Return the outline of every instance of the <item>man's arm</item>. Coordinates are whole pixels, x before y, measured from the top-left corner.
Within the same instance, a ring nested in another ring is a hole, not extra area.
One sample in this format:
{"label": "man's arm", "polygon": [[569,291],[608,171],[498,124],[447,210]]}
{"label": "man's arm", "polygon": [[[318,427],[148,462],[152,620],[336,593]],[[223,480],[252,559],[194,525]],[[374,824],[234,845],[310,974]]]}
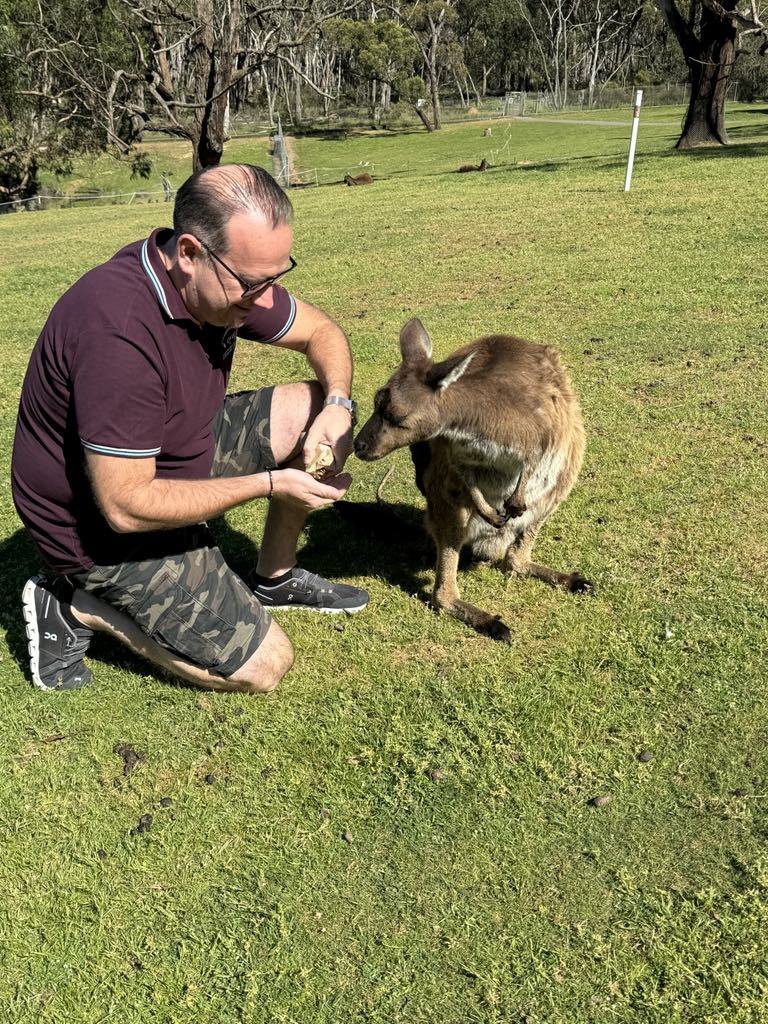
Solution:
{"label": "man's arm", "polygon": [[[155,458],[125,458],[100,455],[86,449],[86,466],[96,501],[111,528],[120,534],[173,528],[200,523],[243,503],[269,494],[269,476],[266,472],[235,477],[200,480],[169,480],[155,478]],[[325,506],[342,497],[349,483],[348,478],[340,478],[332,484],[321,483],[296,469],[272,470],[273,492],[290,503],[309,510]]]}
{"label": "man's arm", "polygon": [[[290,329],[274,343],[276,347],[284,347],[304,353],[327,397],[333,395],[350,399],[352,382],[352,358],[349,344],[343,331],[330,317],[309,303],[296,299],[296,315]],[[333,450],[336,470],[341,470],[352,449],[352,431],[351,414],[343,406],[331,405],[323,408],[310,427],[305,441],[303,453],[306,466],[311,462],[319,443],[329,444]]]}
{"label": "man's arm", "polygon": [[350,398],[352,382],[352,356],[346,336],[340,327],[329,317],[315,306],[294,297],[296,308],[294,321],[288,331],[274,343],[274,347],[284,347],[304,353],[326,394]]}

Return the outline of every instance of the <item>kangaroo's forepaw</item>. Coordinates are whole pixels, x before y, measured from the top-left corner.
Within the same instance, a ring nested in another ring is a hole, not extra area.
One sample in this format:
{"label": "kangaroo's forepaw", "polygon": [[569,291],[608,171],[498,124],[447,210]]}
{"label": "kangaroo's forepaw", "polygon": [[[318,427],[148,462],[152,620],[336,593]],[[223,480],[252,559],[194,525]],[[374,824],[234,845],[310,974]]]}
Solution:
{"label": "kangaroo's forepaw", "polygon": [[510,498],[505,502],[504,509],[505,519],[507,520],[517,518],[523,515],[527,510],[527,505],[523,503],[521,504],[515,501],[514,498]]}
{"label": "kangaroo's forepaw", "polygon": [[569,576],[568,589],[570,593],[583,593],[594,594],[596,589],[594,582],[585,578],[579,572],[574,572]]}
{"label": "kangaroo's forepaw", "polygon": [[480,513],[482,519],[494,528],[499,529],[506,525],[507,521],[506,512],[496,511],[492,513]]}
{"label": "kangaroo's forepaw", "polygon": [[487,625],[481,630],[492,639],[496,641],[508,644],[512,644],[512,636],[510,630],[498,615]]}

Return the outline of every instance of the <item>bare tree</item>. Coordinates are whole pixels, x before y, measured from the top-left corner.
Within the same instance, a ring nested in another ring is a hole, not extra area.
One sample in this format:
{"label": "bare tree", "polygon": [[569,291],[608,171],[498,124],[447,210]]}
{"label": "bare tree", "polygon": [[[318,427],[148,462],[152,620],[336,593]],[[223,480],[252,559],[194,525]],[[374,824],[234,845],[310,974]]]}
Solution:
{"label": "bare tree", "polygon": [[[244,94],[247,81],[254,75],[264,80],[270,69],[293,83],[293,107],[301,118],[301,84],[325,98],[333,96],[315,83],[307,72],[301,50],[318,35],[322,23],[356,6],[343,0],[294,0],[289,6],[273,0],[191,0],[180,6],[173,0],[121,0],[113,16],[127,42],[118,60],[103,60],[92,38],[85,39],[71,26],[53,25],[41,4],[37,29],[58,75],[81,99],[85,112],[101,125],[112,144],[125,153],[143,131],[151,130],[189,140],[193,147],[193,168],[215,165],[222,159],[232,102]],[[102,71],[96,79],[87,71],[95,63]]]}
{"label": "bare tree", "polygon": [[581,14],[582,0],[539,0],[533,13],[530,5],[523,0],[517,0],[518,9],[529,28],[540,57],[542,69],[556,109],[566,106],[570,78],[571,44],[571,34],[579,25],[579,18]]}

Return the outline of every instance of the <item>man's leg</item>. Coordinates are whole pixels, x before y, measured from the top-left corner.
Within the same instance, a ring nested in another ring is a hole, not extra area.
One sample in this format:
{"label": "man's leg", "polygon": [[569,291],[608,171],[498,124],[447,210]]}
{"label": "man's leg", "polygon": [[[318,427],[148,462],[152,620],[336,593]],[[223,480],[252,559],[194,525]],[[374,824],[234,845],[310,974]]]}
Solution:
{"label": "man's leg", "polygon": [[[305,468],[301,453],[304,436],[322,407],[324,393],[318,382],[301,382],[275,387],[272,398],[270,420],[271,446],[275,461],[279,467]],[[256,571],[262,577],[273,578],[283,575],[295,565],[298,540],[308,514],[276,498],[270,500]]]}
{"label": "man's leg", "polygon": [[[216,443],[212,477],[225,477],[289,467],[303,469],[302,449],[306,433],[323,404],[323,391],[317,381],[296,383],[229,395],[214,427]],[[368,604],[368,596],[365,591],[347,584],[332,582],[296,566],[296,548],[307,514],[274,496],[269,505],[263,538],[255,571],[248,579],[255,595],[264,607],[270,608],[339,613],[360,611]]]}
{"label": "man's leg", "polygon": [[266,612],[250,588],[228,567],[218,548],[207,542],[203,531],[188,538],[195,546],[174,554],[111,566],[98,566],[70,577],[34,578],[24,586],[23,601],[33,682],[41,689],[70,689],[87,684],[91,674],[83,662],[92,630],[106,631],[135,651],[173,674],[210,689],[255,693],[272,690],[293,664],[293,653],[288,639]]}
{"label": "man's leg", "polygon": [[227,678],[184,659],[176,653],[165,649],[143,632],[131,618],[86,591],[76,590],[73,598],[72,612],[83,625],[94,631],[107,632],[134,652],[172,675],[186,680],[202,688],[224,692],[265,693],[274,690],[282,678],[290,669],[293,663],[293,650],[286,635],[273,619],[267,632],[256,652]]}

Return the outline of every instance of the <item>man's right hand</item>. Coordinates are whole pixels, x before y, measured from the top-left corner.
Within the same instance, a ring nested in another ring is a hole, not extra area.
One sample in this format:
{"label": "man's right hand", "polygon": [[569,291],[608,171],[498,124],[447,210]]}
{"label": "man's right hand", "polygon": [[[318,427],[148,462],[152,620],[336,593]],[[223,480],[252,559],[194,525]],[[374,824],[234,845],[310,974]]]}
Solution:
{"label": "man's right hand", "polygon": [[343,473],[327,478],[321,482],[316,480],[309,474],[299,469],[272,470],[273,495],[291,506],[307,511],[311,511],[328,506],[344,497],[351,483],[351,474]]}

